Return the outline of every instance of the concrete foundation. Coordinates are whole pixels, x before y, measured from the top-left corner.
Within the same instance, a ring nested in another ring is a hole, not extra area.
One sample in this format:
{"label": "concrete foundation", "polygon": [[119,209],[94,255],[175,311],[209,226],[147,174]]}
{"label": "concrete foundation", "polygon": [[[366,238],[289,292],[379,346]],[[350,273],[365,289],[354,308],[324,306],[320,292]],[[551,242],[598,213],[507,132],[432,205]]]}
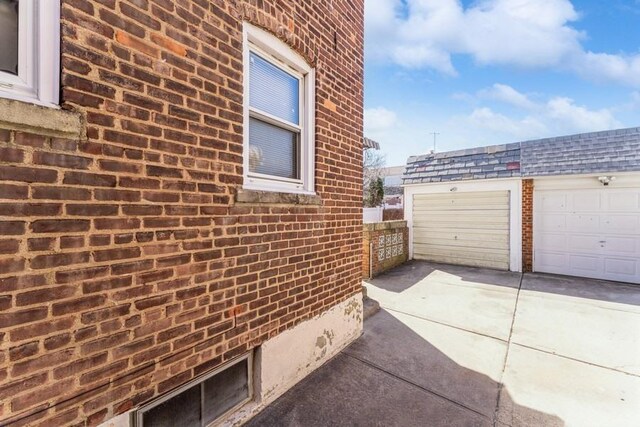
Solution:
{"label": "concrete foundation", "polygon": [[[363,329],[363,297],[361,293],[333,307],[316,317],[303,322],[265,342],[256,352],[254,360],[254,400],[221,421],[219,425],[228,426],[236,426],[244,423],[316,369],[336,355],[348,345],[361,336]],[[131,411],[120,415],[100,425],[100,427],[131,427]]]}

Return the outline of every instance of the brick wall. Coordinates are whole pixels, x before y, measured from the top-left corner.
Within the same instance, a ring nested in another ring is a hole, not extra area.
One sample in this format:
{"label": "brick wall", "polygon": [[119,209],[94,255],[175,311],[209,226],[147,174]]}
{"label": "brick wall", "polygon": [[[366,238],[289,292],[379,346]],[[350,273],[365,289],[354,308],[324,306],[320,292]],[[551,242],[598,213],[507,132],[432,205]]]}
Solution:
{"label": "brick wall", "polygon": [[529,272],[533,271],[533,202],[534,184],[533,179],[524,179],[522,182],[522,245],[523,267],[523,272]]}
{"label": "brick wall", "polygon": [[373,277],[399,265],[407,261],[408,257],[408,229],[406,221],[386,221],[377,223],[368,223],[363,225],[363,247],[362,270],[362,276],[364,279]]}
{"label": "brick wall", "polygon": [[[363,0],[302,2],[291,0],[238,1],[206,0],[62,0],[62,106],[83,116],[87,136],[72,139],[47,136],[35,130],[0,129],[0,421],[32,425],[94,425],[169,390],[360,292],[362,232],[362,146]],[[238,203],[235,196],[242,183],[242,20],[247,20],[281,37],[317,69],[316,182],[319,204]]]}

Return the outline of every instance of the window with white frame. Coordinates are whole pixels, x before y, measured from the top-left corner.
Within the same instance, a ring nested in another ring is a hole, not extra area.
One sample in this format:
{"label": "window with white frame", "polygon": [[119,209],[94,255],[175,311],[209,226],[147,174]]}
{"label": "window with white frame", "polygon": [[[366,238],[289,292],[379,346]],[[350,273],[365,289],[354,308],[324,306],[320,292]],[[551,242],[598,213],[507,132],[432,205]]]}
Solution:
{"label": "window with white frame", "polygon": [[58,103],[59,85],[59,48],[60,2],[52,0],[0,0],[0,97],[14,99],[43,105],[54,106]]}
{"label": "window with white frame", "polygon": [[312,194],[314,190],[314,155],[315,76],[313,68],[287,45],[272,35],[245,22],[244,30],[245,40],[245,72],[244,83],[245,97],[244,188],[269,191],[290,192]]}

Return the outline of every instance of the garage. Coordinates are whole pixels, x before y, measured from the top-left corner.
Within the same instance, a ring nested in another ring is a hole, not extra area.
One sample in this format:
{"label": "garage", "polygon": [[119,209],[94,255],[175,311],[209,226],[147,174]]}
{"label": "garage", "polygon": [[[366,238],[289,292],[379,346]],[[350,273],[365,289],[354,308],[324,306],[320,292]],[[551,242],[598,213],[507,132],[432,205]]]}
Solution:
{"label": "garage", "polygon": [[[640,190],[637,186],[629,188],[620,188],[615,182],[610,186],[586,189],[570,189],[536,190],[534,194],[534,271],[635,283],[640,283]],[[591,178],[591,182],[596,182],[596,178]]]}
{"label": "garage", "polygon": [[510,264],[510,191],[453,192],[429,194],[417,194],[413,196],[412,228],[413,242],[413,258],[417,259],[445,263],[509,270]]}

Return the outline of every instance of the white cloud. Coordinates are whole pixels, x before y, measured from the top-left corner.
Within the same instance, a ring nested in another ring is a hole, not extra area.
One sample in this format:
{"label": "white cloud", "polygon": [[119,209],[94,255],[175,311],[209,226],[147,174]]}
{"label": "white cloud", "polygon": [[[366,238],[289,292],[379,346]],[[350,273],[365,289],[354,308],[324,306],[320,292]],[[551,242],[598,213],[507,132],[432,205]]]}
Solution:
{"label": "white cloud", "polygon": [[558,123],[562,123],[575,131],[582,132],[612,129],[623,126],[613,115],[609,109],[590,110],[583,106],[579,106],[571,99],[562,97],[558,97],[550,100],[547,104],[547,116]]}
{"label": "white cloud", "polygon": [[585,52],[577,58],[572,65],[576,72],[588,78],[595,80],[608,80],[613,81],[633,87],[640,87],[640,55],[630,56],[614,55],[601,53]]}
{"label": "white cloud", "polygon": [[452,55],[460,54],[471,55],[479,64],[501,64],[532,68],[549,68],[569,70],[590,79],[609,80],[640,88],[640,55],[616,55],[586,51],[580,43],[587,36],[570,25],[580,17],[570,0],[479,0],[466,9],[459,0],[374,0],[365,2],[367,49],[367,57],[374,59],[392,61],[401,66],[409,68],[429,68],[448,75],[457,75],[451,59]]}
{"label": "white cloud", "polygon": [[[574,100],[566,97],[552,97],[544,101],[536,102],[526,95],[507,85],[501,84],[495,84],[478,92],[475,98],[469,96],[478,103],[490,101],[517,107],[524,112],[524,116],[519,117],[516,109],[509,115],[497,112],[489,106],[483,105],[476,107],[469,115],[455,118],[459,126],[467,126],[493,132],[497,135],[507,135],[516,140],[547,136],[612,129],[624,126],[615,117],[612,109],[606,109],[592,110],[584,106],[576,104]],[[636,91],[634,94],[640,99],[640,95]]]}
{"label": "white cloud", "polygon": [[496,83],[491,88],[483,89],[477,93],[480,98],[500,101],[520,108],[531,109],[535,107],[535,103],[530,100],[528,96],[516,90],[510,86]]}
{"label": "white cloud", "polygon": [[364,122],[365,134],[371,134],[389,130],[397,124],[397,117],[396,113],[383,107],[379,107],[377,108],[372,108],[364,110]]}
{"label": "white cloud", "polygon": [[533,138],[539,135],[545,134],[548,130],[545,124],[537,118],[530,116],[525,117],[521,119],[515,119],[496,112],[487,107],[482,107],[474,110],[465,120],[469,125],[494,132],[500,135],[508,135],[516,139],[513,140]]}

